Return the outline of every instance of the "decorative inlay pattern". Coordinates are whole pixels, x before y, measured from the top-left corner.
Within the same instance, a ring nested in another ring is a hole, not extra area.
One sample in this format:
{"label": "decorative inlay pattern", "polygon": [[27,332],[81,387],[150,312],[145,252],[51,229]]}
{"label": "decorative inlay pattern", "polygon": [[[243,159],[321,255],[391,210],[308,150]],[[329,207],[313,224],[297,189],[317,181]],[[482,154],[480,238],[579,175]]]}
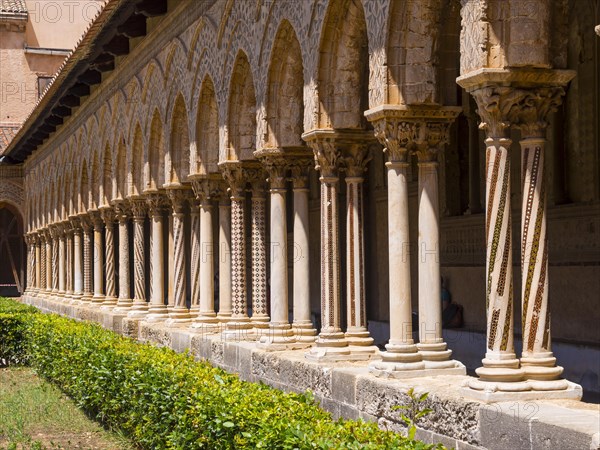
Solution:
{"label": "decorative inlay pattern", "polygon": [[264,316],[268,315],[267,292],[267,269],[266,246],[266,238],[265,234],[266,226],[265,213],[266,203],[264,182],[255,182],[253,186],[252,195],[252,209],[251,214],[252,236],[252,305],[253,315],[257,315]]}
{"label": "decorative inlay pattern", "polygon": [[184,223],[184,215],[185,207],[190,197],[188,190],[180,189],[170,189],[166,192],[173,206],[172,222],[173,230],[174,262],[173,266],[174,270],[173,284],[174,282],[174,304],[175,308],[186,308],[186,284],[185,261],[185,246]]}
{"label": "decorative inlay pattern", "polygon": [[84,297],[90,297],[92,293],[91,265],[92,261],[92,237],[93,227],[89,216],[80,216],[81,224],[83,231],[83,275],[84,273],[83,282],[83,293]]}
{"label": "decorative inlay pattern", "polygon": [[147,202],[143,199],[130,200],[131,209],[133,214],[134,224],[134,300],[141,301],[141,302],[145,301],[145,268],[144,245],[144,225],[147,209]]}
{"label": "decorative inlay pattern", "polygon": [[114,246],[114,225],[115,215],[113,209],[104,209],[100,212],[105,223],[105,243],[106,285],[106,296],[113,299],[116,295],[115,285]]}

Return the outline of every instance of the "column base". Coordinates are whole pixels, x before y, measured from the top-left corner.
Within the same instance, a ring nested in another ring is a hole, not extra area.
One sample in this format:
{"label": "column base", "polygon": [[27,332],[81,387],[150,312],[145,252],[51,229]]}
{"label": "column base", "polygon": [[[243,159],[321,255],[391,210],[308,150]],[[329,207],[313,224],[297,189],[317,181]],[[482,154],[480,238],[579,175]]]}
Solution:
{"label": "column base", "polygon": [[93,295],[91,302],[93,307],[99,308],[100,307],[104,304],[105,298],[103,295],[95,294]]}
{"label": "column base", "polygon": [[217,313],[217,320],[221,323],[226,323],[230,321],[231,321],[232,313],[230,310],[229,312],[225,312],[221,313],[222,312]]}
{"label": "column base", "polygon": [[289,324],[277,324],[271,323],[268,330],[260,337],[256,347],[266,351],[280,351],[304,349],[310,347],[311,343],[298,342],[294,333],[294,332]]}
{"label": "column base", "polygon": [[555,399],[565,399],[580,400],[582,396],[582,389],[580,385],[565,380],[543,381],[532,380],[513,383],[503,383],[487,382],[476,379],[467,381],[461,389],[461,393],[466,397],[472,398],[486,403],[490,403],[508,401],[521,401]]}
{"label": "column base", "polygon": [[126,313],[130,311],[133,303],[131,299],[121,299],[119,298],[113,310],[113,312],[118,313]]}
{"label": "column base", "polygon": [[101,312],[102,311],[109,311],[113,309],[116,306],[117,302],[117,298],[115,297],[105,297],[103,302],[100,307]]}
{"label": "column base", "polygon": [[449,360],[452,354],[452,350],[447,349],[447,345],[444,341],[440,343],[420,343],[416,344],[419,352],[422,356],[423,360],[430,361],[438,361],[440,362]]}
{"label": "column base", "polygon": [[292,325],[292,329],[295,335],[298,342],[313,344],[317,338],[317,330],[313,327],[312,322],[308,321],[303,322],[294,322]]}
{"label": "column base", "polygon": [[233,317],[232,315],[231,321],[227,322],[225,330],[221,334],[222,339],[226,341],[255,341],[258,336],[255,329],[247,316],[241,316]]}
{"label": "column base", "polygon": [[201,313],[199,312],[197,316],[193,320],[191,327],[195,331],[200,332],[204,334],[214,333],[218,333],[222,327],[216,318],[216,314],[212,313],[213,314]]}
{"label": "column base", "polygon": [[259,337],[263,335],[268,333],[270,320],[269,316],[265,315],[253,315],[250,319],[251,323]]}
{"label": "column base", "polygon": [[315,345],[305,354],[305,358],[311,361],[320,362],[360,361],[365,361],[370,359],[370,354],[366,353],[353,353],[344,335],[341,331],[336,331],[332,332],[322,332],[315,341]]}
{"label": "column base", "polygon": [[556,359],[552,352],[524,352],[520,360],[521,368],[525,371],[525,375],[528,380],[538,380],[542,381],[557,380],[563,372],[563,368],[559,366],[556,366]]}
{"label": "column base", "polygon": [[165,322],[166,327],[180,327],[189,326],[191,322],[192,318],[189,313],[188,309],[184,307],[175,307],[168,311],[168,318]]}
{"label": "column base", "polygon": [[134,303],[127,314],[128,319],[129,318],[133,318],[140,319],[145,318],[148,314],[148,310],[147,305],[145,309],[139,305],[137,307]]}

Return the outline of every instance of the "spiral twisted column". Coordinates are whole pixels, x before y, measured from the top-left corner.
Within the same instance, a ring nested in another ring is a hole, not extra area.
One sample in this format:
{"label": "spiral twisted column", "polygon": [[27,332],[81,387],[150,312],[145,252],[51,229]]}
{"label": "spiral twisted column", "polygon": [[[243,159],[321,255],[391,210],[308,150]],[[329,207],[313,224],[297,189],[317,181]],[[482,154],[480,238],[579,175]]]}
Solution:
{"label": "spiral twisted column", "polygon": [[40,271],[39,292],[45,292],[47,286],[46,283],[46,238],[44,233],[40,231],[38,234],[40,241],[39,243],[40,247],[40,260],[36,263],[40,265]]}
{"label": "spiral twisted column", "polygon": [[253,331],[253,327],[248,316],[246,298],[247,281],[246,274],[246,246],[245,223],[245,192],[248,176],[247,170],[239,161],[231,162],[220,163],[220,169],[230,188],[231,198],[231,290],[232,312],[230,320],[226,324],[226,329],[223,333],[223,338],[234,340],[253,339],[257,336]]}
{"label": "spiral twisted column", "polygon": [[106,295],[102,304],[101,309],[111,310],[115,306],[117,302],[115,284],[115,260],[114,237],[114,231],[115,213],[112,207],[106,206],[100,209],[101,216],[105,225],[105,275]]}
{"label": "spiral twisted column", "polygon": [[162,321],[168,319],[168,311],[165,303],[164,286],[164,254],[163,231],[163,216],[165,205],[167,200],[164,194],[157,192],[146,193],[148,211],[151,221],[150,263],[150,275],[151,279],[150,288],[150,302],[148,312],[145,320],[151,322]]}
{"label": "spiral twisted column", "polygon": [[38,235],[33,233],[31,236],[31,258],[30,260],[32,269],[31,271],[33,294],[35,295],[39,290],[39,275],[40,271],[38,261],[39,250]]}
{"label": "spiral twisted column", "polygon": [[50,227],[52,239],[52,293],[54,297],[58,297],[59,283],[59,232],[58,227],[55,223]]}
{"label": "spiral twisted column", "polygon": [[52,237],[49,229],[45,229],[44,233],[45,247],[45,290],[46,294],[50,294],[52,291]]}
{"label": "spiral twisted column", "polygon": [[83,294],[80,300],[85,303],[91,302],[93,296],[92,281],[92,247],[93,225],[89,215],[85,214],[86,215],[80,215],[81,226],[83,230]]}
{"label": "spiral twisted column", "polygon": [[146,280],[145,279],[145,240],[144,225],[147,212],[147,207],[146,200],[140,196],[129,199],[129,206],[132,213],[133,221],[133,265],[134,271],[133,275],[134,289],[134,295],[131,309],[128,313],[128,317],[143,317],[147,314],[148,308],[145,291]]}
{"label": "spiral twisted column", "polygon": [[190,314],[193,318],[198,317],[200,305],[200,255],[201,251],[200,224],[200,213],[196,194],[196,200],[190,200],[189,208],[190,226]]}
{"label": "spiral twisted column", "polygon": [[192,245],[192,251],[196,251],[193,257],[197,265],[197,286],[199,299],[198,314],[191,326],[205,332],[214,332],[219,330],[218,322],[214,304],[214,257],[213,218],[213,209],[212,202],[214,197],[218,195],[218,180],[202,178],[203,179],[195,179],[192,183],[197,202],[199,202],[199,234],[196,245]]}
{"label": "spiral twisted column", "polygon": [[169,312],[169,318],[167,322],[168,326],[183,326],[188,325],[191,321],[191,316],[186,304],[187,298],[185,260],[186,256],[185,247],[184,223],[185,211],[190,196],[189,189],[182,188],[171,188],[167,190],[167,194],[172,205],[173,211],[172,217],[173,235],[173,267],[174,271],[173,280],[174,284],[173,307]]}

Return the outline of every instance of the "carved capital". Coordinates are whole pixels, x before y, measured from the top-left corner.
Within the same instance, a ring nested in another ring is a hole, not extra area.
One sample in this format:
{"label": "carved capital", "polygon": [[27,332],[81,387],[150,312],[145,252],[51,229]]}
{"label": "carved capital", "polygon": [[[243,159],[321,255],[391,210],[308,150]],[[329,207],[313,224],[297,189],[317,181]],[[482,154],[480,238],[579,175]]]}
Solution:
{"label": "carved capital", "polygon": [[113,209],[111,208],[102,208],[100,211],[101,216],[104,222],[107,227],[112,226],[115,220],[115,213]]}
{"label": "carved capital", "polygon": [[417,124],[409,122],[396,118],[383,118],[373,122],[374,130],[374,134],[378,141],[383,145],[385,154],[386,152],[389,160],[395,162],[406,162],[408,153],[409,145],[416,139],[417,133]]}
{"label": "carved capital", "polygon": [[450,122],[420,122],[418,128],[418,133],[413,152],[417,156],[419,163],[432,162],[437,162],[439,153],[448,142],[449,140],[449,134]]}
{"label": "carved capital", "polygon": [[138,198],[133,198],[129,200],[129,204],[134,220],[138,221],[142,221],[146,218],[147,209],[148,209],[146,200],[140,197]]}
{"label": "carved capital", "polygon": [[183,214],[186,206],[191,197],[189,189],[182,189],[176,188],[174,189],[167,189],[167,195],[172,205],[173,210],[174,214]]}
{"label": "carved capital", "polygon": [[296,158],[291,161],[289,165],[291,173],[291,177],[293,184],[294,189],[308,189],[308,178],[310,171],[314,164],[314,160],[309,158]]}
{"label": "carved capital", "polygon": [[166,205],[167,199],[163,193],[156,192],[146,194],[146,202],[148,207],[149,217],[161,216]]}
{"label": "carved capital", "polygon": [[206,178],[197,178],[192,181],[192,187],[196,200],[201,204],[209,202],[216,198],[218,198],[221,193],[220,184],[218,180]]}
{"label": "carved capital", "polygon": [[524,91],[510,87],[500,86],[488,86],[473,91],[472,94],[476,101],[478,107],[477,111],[481,119],[480,128],[484,129],[488,137],[495,138],[499,138],[508,137],[508,130],[510,126],[514,108],[523,100],[526,95]]}
{"label": "carved capital", "polygon": [[347,176],[352,177],[362,177],[367,168],[367,164],[372,158],[369,147],[366,143],[359,142],[357,143],[348,145],[343,154],[344,165]]}
{"label": "carved capital", "polygon": [[115,216],[117,220],[120,224],[126,223],[126,222],[130,216],[131,212],[128,202],[124,201],[119,201],[114,203]]}
{"label": "carved capital", "polygon": [[86,214],[82,214],[84,215],[79,215],[78,217],[80,221],[81,227],[85,233],[90,233],[93,229],[93,225],[92,220],[90,216]]}
{"label": "carved capital", "polygon": [[242,163],[238,161],[227,161],[219,165],[219,167],[225,180],[230,188],[232,197],[242,198],[245,194],[246,186],[249,182],[255,184],[261,181],[264,183],[266,177],[263,171],[258,164],[252,164]]}
{"label": "carved capital", "polygon": [[97,210],[88,212],[89,215],[93,226],[95,231],[101,231],[104,224],[104,222],[101,214],[100,211]]}
{"label": "carved capital", "polygon": [[322,178],[337,178],[339,175],[339,169],[341,162],[341,152],[336,142],[337,134],[332,130],[316,130],[304,134],[302,137],[313,151],[315,163],[315,167],[320,173]]}
{"label": "carved capital", "polygon": [[81,230],[81,218],[78,216],[72,216],[68,218],[71,224],[72,229],[76,232],[82,231]]}
{"label": "carved capital", "polygon": [[273,154],[261,157],[261,161],[268,175],[268,179],[271,189],[285,189],[287,177],[286,176],[289,169],[288,159],[282,154]]}
{"label": "carved capital", "polygon": [[563,87],[542,87],[524,91],[524,95],[522,99],[513,109],[511,118],[516,127],[521,129],[522,138],[533,137],[544,137],[546,129],[548,125],[548,117],[550,113],[555,111],[561,103],[565,92]]}

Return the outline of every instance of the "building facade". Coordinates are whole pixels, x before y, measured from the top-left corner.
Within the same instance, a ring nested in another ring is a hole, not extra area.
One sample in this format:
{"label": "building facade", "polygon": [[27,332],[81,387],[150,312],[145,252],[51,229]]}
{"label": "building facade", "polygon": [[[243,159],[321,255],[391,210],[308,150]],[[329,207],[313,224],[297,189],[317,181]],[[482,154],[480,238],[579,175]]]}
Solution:
{"label": "building facade", "polygon": [[[45,300],[84,307],[143,323],[217,335],[225,341],[251,341],[266,351],[295,350],[317,364],[362,361],[373,376],[392,378],[465,374],[465,367],[476,370],[463,389],[478,400],[582,397],[579,382],[592,393],[598,389],[598,295],[600,275],[600,150],[599,42],[594,28],[600,21],[598,0],[462,0],[199,1],[109,0],[6,151],[23,172],[22,217],[27,245],[26,296],[31,303]],[[454,300],[464,307],[465,326],[458,330],[442,330],[441,277]],[[555,360],[552,342],[566,360]]]}

